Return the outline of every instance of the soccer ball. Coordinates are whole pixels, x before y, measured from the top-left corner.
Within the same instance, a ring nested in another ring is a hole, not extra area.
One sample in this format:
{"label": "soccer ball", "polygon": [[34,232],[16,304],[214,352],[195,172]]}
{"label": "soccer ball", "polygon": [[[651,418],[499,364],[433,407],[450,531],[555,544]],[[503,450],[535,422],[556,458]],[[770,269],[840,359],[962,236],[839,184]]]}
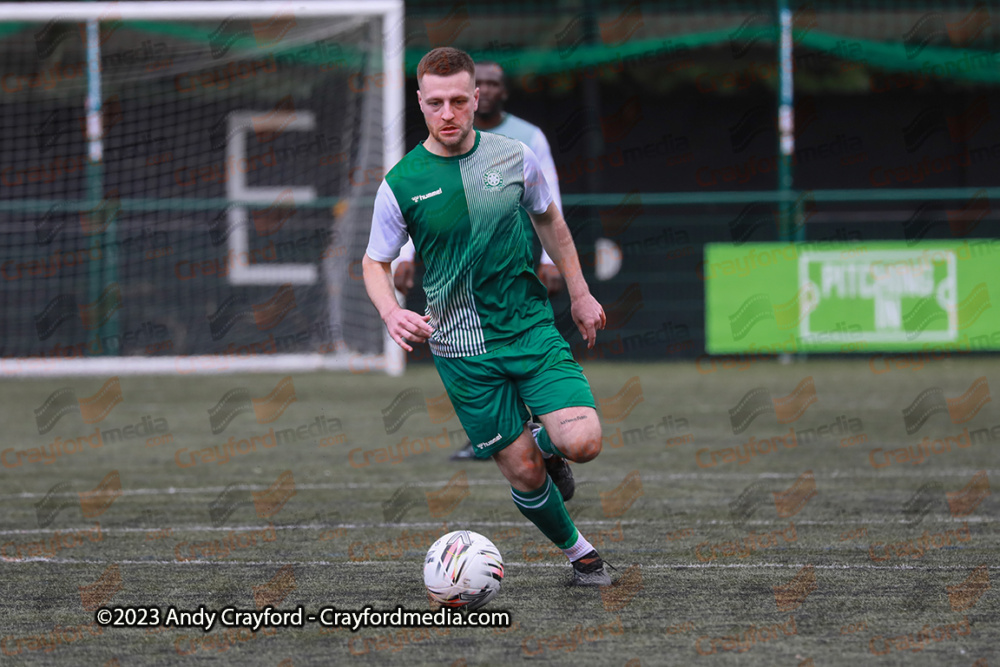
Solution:
{"label": "soccer ball", "polygon": [[424,565],[424,583],[432,600],[444,606],[457,607],[473,610],[483,606],[497,595],[504,573],[503,560],[496,546],[487,537],[472,531],[458,529],[437,539],[427,552]]}

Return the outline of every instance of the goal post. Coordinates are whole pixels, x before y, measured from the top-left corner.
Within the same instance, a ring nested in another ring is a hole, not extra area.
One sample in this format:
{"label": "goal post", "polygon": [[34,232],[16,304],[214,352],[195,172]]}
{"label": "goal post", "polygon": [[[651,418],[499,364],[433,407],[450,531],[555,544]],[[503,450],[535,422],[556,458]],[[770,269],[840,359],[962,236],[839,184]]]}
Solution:
{"label": "goal post", "polygon": [[303,0],[295,2],[216,2],[0,3],[0,84],[2,90],[0,162],[0,376],[337,370],[402,374],[406,355],[390,338],[366,295],[360,269],[379,180],[404,155],[404,17],[402,0]]}

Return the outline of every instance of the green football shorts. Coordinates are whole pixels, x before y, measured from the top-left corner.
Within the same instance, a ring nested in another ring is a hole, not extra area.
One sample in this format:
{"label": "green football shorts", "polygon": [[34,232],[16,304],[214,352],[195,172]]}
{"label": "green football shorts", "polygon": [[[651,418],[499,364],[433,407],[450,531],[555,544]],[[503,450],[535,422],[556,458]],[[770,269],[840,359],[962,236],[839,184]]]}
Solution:
{"label": "green football shorts", "polygon": [[434,362],[453,406],[473,446],[474,456],[487,459],[513,442],[520,436],[529,417],[528,409],[537,416],[564,408],[578,406],[596,407],[589,384],[579,364],[573,359],[569,345],[552,324],[533,328],[503,347],[488,353],[471,357],[449,358],[434,356]]}

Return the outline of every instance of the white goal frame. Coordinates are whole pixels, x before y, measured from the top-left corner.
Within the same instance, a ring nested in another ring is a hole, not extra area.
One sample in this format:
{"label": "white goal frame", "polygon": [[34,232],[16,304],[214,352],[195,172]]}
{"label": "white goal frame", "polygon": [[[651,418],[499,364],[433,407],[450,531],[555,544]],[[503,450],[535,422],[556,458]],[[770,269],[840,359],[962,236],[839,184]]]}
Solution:
{"label": "white goal frame", "polygon": [[[285,15],[306,18],[357,16],[381,17],[386,83],[382,88],[383,158],[385,165],[395,165],[403,156],[404,124],[399,122],[404,113],[404,0],[297,0],[248,2],[228,0],[205,2],[155,0],[148,2],[85,2],[0,3],[0,16],[4,22],[49,22],[54,18],[88,23],[90,38],[96,39],[96,22],[112,17],[117,20],[223,20],[234,15],[251,19],[264,19]],[[397,376],[404,374],[406,353],[384,332],[383,354],[282,354],[241,357],[224,355],[161,356],[151,357],[129,356],[78,358],[0,358],[0,377],[14,377],[269,372],[348,371],[355,373],[375,371]],[[285,264],[280,271],[283,282],[313,283],[318,279],[319,266]],[[101,155],[100,118],[88,118],[89,132],[91,156]],[[246,219],[229,221],[234,224],[230,244],[246,243]],[[235,283],[260,284],[263,277],[249,268],[232,276]],[[258,199],[259,191],[251,198],[232,183],[227,194],[232,198]],[[91,86],[99,106],[99,72],[92,72]],[[311,124],[312,115],[299,112],[302,129]],[[294,198],[299,201],[311,200],[313,193],[302,190]],[[239,217],[239,211],[232,210],[228,215]],[[99,45],[88,44],[88,50],[95,50]],[[238,122],[239,118],[230,118],[230,125]],[[273,276],[263,282],[273,282]]]}

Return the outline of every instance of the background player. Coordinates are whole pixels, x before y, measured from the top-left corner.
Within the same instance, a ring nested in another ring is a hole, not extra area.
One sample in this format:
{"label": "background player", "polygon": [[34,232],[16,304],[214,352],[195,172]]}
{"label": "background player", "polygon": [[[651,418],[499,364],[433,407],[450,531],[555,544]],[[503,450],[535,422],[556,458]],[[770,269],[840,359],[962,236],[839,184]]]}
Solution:
{"label": "background player", "polygon": [[[596,550],[577,530],[548,471],[569,469],[562,457],[583,463],[597,457],[601,448],[601,428],[587,380],[556,327],[545,290],[531,270],[531,254],[522,219],[527,211],[543,245],[560,268],[571,296],[573,319],[591,348],[606,320],[603,309],[589,292],[569,229],[553,201],[535,155],[522,142],[472,129],[479,93],[474,84],[475,68],[468,54],[448,47],[431,50],[418,64],[418,99],[430,135],[388,172],[377,193],[370,242],[362,264],[366,289],[394,341],[409,352],[411,342],[429,342],[436,367],[478,458],[493,458],[511,485],[514,505],[569,557],[577,585],[609,585],[611,581]],[[422,316],[397,304],[390,266],[409,235],[424,261],[428,314]],[[526,406],[539,416],[543,426],[531,431]]]}

